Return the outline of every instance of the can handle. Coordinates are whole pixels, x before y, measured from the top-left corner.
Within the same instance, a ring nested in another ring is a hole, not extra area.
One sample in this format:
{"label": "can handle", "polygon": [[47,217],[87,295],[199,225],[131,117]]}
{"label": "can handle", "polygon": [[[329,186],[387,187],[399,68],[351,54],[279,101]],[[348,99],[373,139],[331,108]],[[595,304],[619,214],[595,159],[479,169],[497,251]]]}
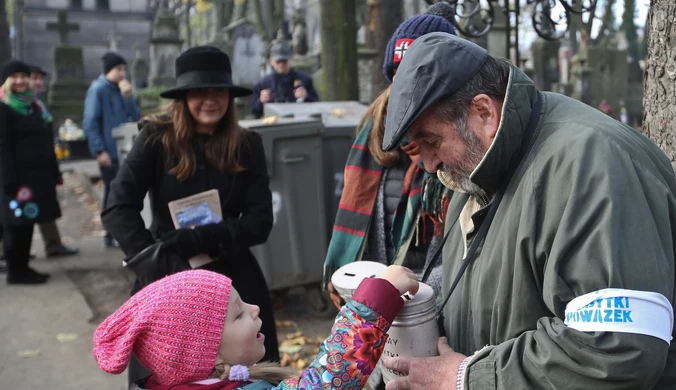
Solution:
{"label": "can handle", "polygon": [[302,155],[289,155],[283,156],[281,160],[285,164],[291,164],[300,163],[305,161],[308,160],[308,155],[304,154]]}

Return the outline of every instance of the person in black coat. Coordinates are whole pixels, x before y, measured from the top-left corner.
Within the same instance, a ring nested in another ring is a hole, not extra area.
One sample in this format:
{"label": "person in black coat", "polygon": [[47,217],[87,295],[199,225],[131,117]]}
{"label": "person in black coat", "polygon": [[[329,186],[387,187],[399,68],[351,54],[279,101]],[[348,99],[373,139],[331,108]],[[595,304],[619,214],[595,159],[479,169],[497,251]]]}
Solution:
{"label": "person in black coat", "polygon": [[267,103],[282,103],[315,102],[319,100],[318,95],[313,85],[312,78],[308,75],[292,68],[291,64],[292,60],[292,49],[286,41],[276,42],[271,48],[269,61],[273,71],[258,81],[254,87],[252,99],[252,112],[255,117],[259,118],[263,116],[264,110],[263,105]]}
{"label": "person in black coat", "polygon": [[0,67],[0,78],[3,94],[0,100],[0,203],[0,221],[4,228],[3,239],[4,251],[7,261],[7,284],[38,284],[46,282],[50,275],[37,272],[28,266],[34,224],[51,221],[62,216],[56,193],[56,187],[60,177],[60,173],[54,150],[53,137],[45,125],[51,121],[49,113],[41,109],[29,87],[30,67],[21,61],[9,61]]}
{"label": "person in black coat", "polygon": [[[272,200],[262,140],[258,134],[239,129],[234,98],[251,94],[250,90],[232,84],[230,61],[226,54],[214,47],[202,46],[189,49],[176,59],[177,87],[165,91],[159,96],[174,100],[163,114],[147,118],[139,124],[140,132],[111,186],[109,204],[102,214],[102,223],[118,242],[127,256],[126,263],[137,275],[134,291],[166,275],[192,268],[188,260],[200,254],[216,260],[198,267],[224,274],[231,278],[243,301],[260,306],[263,325],[261,331],[265,336],[266,360],[278,360],[279,356],[271,298],[262,272],[249,247],[265,243],[273,226]],[[223,221],[195,227],[176,229],[168,206],[169,202],[214,189],[218,191]],[[148,231],[140,214],[147,191],[150,195],[153,220]],[[130,371],[130,381],[141,379]]]}

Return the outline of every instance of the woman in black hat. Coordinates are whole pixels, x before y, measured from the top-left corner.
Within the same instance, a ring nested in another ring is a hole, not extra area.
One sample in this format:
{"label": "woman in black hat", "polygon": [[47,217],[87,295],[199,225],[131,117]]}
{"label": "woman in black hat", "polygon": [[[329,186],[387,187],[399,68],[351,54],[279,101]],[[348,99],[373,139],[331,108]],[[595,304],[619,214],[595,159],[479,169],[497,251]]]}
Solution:
{"label": "woman in black hat", "polygon": [[[137,275],[135,292],[145,285],[168,274],[192,268],[188,260],[197,256],[208,257],[215,260],[199,267],[229,276],[244,301],[260,306],[267,360],[279,360],[271,298],[262,272],[249,247],[265,243],[273,225],[272,202],[262,138],[257,134],[239,129],[234,98],[251,94],[251,90],[233,85],[229,57],[215,47],[201,46],[184,51],[176,60],[176,87],[162,92],[161,97],[173,100],[162,114],[147,118],[139,124],[140,132],[111,186],[109,204],[102,214],[103,224],[118,242],[127,256],[127,264]],[[210,190],[218,190],[223,221],[195,227],[175,229],[168,203]],[[152,225],[148,231],[140,214],[147,191],[150,195],[153,217]]]}
{"label": "woman in black hat", "polygon": [[2,94],[0,101],[0,222],[3,226],[4,234],[3,239],[4,253],[7,263],[7,284],[40,284],[46,282],[50,275],[38,272],[28,266],[34,224],[51,221],[61,216],[56,190],[57,183],[60,177],[60,172],[54,151],[53,136],[45,127],[51,120],[51,115],[40,107],[29,87],[30,67],[21,61],[10,61],[0,66],[0,79]]}

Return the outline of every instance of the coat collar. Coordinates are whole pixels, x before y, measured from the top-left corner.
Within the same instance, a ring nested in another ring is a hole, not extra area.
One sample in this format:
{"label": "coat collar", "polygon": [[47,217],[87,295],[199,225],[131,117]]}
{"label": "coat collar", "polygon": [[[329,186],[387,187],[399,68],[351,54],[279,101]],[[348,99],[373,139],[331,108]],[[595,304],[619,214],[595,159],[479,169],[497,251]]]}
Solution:
{"label": "coat collar", "polygon": [[516,67],[512,66],[509,77],[507,91],[503,105],[501,119],[496,135],[493,142],[481,161],[470,176],[470,180],[484,190],[487,196],[491,199],[498,190],[503,181],[508,176],[510,163],[515,155],[520,152],[522,139],[526,131],[531,113],[539,93],[532,80]]}

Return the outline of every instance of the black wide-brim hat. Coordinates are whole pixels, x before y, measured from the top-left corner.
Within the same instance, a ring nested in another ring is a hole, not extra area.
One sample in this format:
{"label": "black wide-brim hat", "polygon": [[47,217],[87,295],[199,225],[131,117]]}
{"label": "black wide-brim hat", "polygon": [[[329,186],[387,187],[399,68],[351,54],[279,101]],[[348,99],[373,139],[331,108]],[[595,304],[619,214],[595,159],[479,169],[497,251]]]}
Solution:
{"label": "black wide-brim hat", "polygon": [[176,81],[176,86],[160,93],[160,97],[168,99],[178,99],[183,97],[189,90],[213,88],[228,88],[231,97],[241,97],[250,95],[254,92],[247,88],[234,85],[232,81],[232,73],[230,60],[227,54],[215,47],[209,46],[198,46],[187,50],[180,55],[175,61]]}

